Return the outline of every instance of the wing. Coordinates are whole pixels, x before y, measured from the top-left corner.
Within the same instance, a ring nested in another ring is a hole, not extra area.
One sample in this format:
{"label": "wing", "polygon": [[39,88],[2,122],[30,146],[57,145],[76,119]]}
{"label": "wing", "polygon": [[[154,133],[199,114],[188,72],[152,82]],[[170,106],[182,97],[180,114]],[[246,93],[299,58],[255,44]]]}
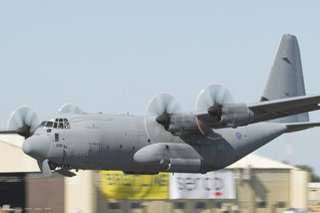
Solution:
{"label": "wing", "polygon": [[218,112],[210,112],[210,107],[207,111],[199,112],[195,114],[197,120],[201,125],[213,128],[217,128],[234,127],[246,125],[263,121],[266,121],[279,118],[297,114],[316,110],[320,109],[320,95],[315,95],[311,96],[302,96],[290,98],[280,99],[269,101],[265,101],[253,104],[248,105],[244,104],[226,104],[220,107],[222,111]]}
{"label": "wing", "polygon": [[[165,129],[175,135],[188,134],[200,130],[201,133],[210,132],[212,128],[218,129],[220,128],[244,126],[250,124],[284,117],[320,109],[320,95],[314,95],[312,96],[302,96],[290,98],[280,99],[269,101],[265,101],[258,103],[247,105],[243,103],[231,103],[220,105],[215,105],[210,107],[205,111],[187,114],[168,114],[168,122],[167,126],[163,125]],[[310,128],[315,126],[319,126],[319,123],[300,122],[303,120],[297,120],[297,123],[287,124],[288,132]],[[161,115],[156,118],[157,123],[164,124],[160,121]]]}

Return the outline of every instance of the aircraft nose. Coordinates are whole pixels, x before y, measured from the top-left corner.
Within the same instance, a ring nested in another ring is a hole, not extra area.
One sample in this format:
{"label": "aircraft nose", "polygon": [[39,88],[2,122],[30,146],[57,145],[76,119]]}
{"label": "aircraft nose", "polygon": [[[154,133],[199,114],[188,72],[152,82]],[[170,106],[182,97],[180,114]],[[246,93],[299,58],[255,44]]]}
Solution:
{"label": "aircraft nose", "polygon": [[24,141],[22,148],[24,153],[38,160],[43,160],[47,158],[47,156],[49,149],[49,138],[48,138],[41,136],[32,136]]}

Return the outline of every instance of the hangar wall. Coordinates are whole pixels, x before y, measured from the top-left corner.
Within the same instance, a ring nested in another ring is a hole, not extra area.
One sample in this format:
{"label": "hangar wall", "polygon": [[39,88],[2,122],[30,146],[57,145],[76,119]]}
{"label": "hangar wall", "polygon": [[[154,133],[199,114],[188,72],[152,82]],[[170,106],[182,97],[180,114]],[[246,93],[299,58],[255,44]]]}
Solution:
{"label": "hangar wall", "polygon": [[64,203],[64,178],[59,176],[54,177],[50,178],[45,178],[39,173],[0,173],[0,207],[5,206],[10,209],[20,209],[24,212],[64,212],[65,208]]}
{"label": "hangar wall", "polygon": [[309,174],[305,171],[298,169],[293,169],[291,170],[290,171],[290,189],[289,187],[290,193],[290,207],[298,208],[301,207],[308,207],[308,198],[309,200],[308,193]]}
{"label": "hangar wall", "polygon": [[21,209],[26,212],[63,212],[65,208],[64,203],[65,203],[64,196],[64,178],[58,175],[51,178],[45,178],[39,173],[39,169],[36,161],[23,153],[21,146],[23,139],[22,137],[13,135],[5,136],[0,136],[0,148],[1,152],[0,159],[0,208],[4,206],[11,209]]}
{"label": "hangar wall", "polygon": [[65,198],[65,212],[96,212],[96,201],[97,193],[95,188],[96,186],[94,176],[95,178],[95,173],[91,171],[78,171],[77,176],[70,178],[65,178],[65,192],[64,190]]}

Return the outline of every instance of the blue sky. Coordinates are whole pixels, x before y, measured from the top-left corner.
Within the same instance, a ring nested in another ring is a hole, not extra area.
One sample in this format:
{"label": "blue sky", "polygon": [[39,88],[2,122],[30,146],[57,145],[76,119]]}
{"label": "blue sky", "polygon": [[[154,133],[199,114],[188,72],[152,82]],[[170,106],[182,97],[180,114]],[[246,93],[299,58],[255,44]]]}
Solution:
{"label": "blue sky", "polygon": [[[59,106],[67,102],[74,102],[79,104],[87,111],[93,112],[99,110],[108,113],[123,113],[144,114],[148,102],[157,92],[168,91],[175,94],[185,110],[193,110],[196,97],[201,88],[212,82],[220,82],[230,89],[236,101],[252,103],[258,101],[267,79],[279,40],[284,33],[295,34],[299,41],[307,93],[312,94],[320,93],[320,24],[319,1],[185,1],[1,1],[0,6],[0,64],[1,82],[0,127],[4,128],[11,112],[19,105],[26,104],[33,106],[41,118],[47,118],[56,113]],[[320,175],[320,167],[318,157],[320,129],[313,129],[294,134],[289,138],[285,135],[265,146],[257,153],[279,160],[286,160],[286,144],[291,140],[294,144],[292,160],[294,164],[301,163],[311,164]],[[320,120],[320,112],[311,114],[311,121]]]}

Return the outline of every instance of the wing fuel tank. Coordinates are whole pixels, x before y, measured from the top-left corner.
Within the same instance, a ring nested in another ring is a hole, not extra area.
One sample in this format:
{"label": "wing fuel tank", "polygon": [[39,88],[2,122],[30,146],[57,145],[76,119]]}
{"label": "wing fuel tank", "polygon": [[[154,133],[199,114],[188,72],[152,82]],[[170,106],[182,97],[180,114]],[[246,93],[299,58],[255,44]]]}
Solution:
{"label": "wing fuel tank", "polygon": [[199,172],[201,168],[201,162],[202,158],[196,150],[191,146],[187,144],[179,143],[159,143],[155,144],[152,144],[142,148],[137,151],[134,155],[134,161],[139,164],[142,164],[145,170],[160,169],[161,171],[178,172]]}

